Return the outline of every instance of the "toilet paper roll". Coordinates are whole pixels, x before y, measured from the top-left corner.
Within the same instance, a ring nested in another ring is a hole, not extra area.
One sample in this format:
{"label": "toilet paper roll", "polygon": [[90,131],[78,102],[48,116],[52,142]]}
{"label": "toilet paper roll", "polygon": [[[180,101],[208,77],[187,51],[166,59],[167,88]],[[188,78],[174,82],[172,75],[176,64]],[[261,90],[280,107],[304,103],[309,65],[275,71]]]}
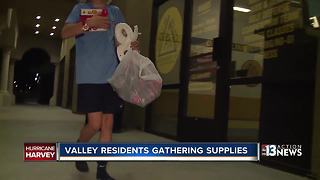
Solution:
{"label": "toilet paper roll", "polygon": [[131,43],[137,40],[139,34],[141,34],[138,31],[138,26],[134,26],[134,32],[132,29],[128,24],[124,23],[120,23],[116,25],[115,31],[115,35],[117,40],[119,44],[117,48],[117,54],[120,61],[121,61],[128,50],[132,50],[130,46],[131,46]]}

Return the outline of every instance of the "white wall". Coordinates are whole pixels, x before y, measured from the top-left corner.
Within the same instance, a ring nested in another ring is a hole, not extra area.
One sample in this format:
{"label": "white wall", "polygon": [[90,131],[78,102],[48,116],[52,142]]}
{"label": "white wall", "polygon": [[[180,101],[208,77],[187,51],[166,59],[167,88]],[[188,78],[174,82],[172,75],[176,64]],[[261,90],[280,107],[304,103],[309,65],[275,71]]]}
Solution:
{"label": "white wall", "polygon": [[129,0],[131,1],[125,0],[114,0],[114,3],[119,6],[119,7],[123,13],[127,22],[130,26],[138,25],[139,27],[139,31],[143,34],[139,37],[141,53],[146,56],[150,55],[149,54],[149,48],[151,27],[152,9],[153,0]]}

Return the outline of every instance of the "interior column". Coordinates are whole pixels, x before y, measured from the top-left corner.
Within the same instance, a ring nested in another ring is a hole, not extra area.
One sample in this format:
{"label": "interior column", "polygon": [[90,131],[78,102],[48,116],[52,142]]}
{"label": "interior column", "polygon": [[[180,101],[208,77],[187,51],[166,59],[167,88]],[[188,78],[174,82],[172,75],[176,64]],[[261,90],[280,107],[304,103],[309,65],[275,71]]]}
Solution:
{"label": "interior column", "polygon": [[11,97],[8,91],[8,84],[9,70],[11,53],[11,49],[7,48],[4,48],[3,51],[2,65],[1,68],[2,68],[1,72],[0,93],[0,105],[7,105],[11,104]]}

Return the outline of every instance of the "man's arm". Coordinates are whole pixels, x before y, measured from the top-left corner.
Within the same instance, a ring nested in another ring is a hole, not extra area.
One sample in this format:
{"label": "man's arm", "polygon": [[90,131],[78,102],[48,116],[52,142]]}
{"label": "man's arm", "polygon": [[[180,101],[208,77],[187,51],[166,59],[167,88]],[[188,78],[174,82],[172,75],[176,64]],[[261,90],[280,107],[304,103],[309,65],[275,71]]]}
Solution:
{"label": "man's arm", "polygon": [[[65,24],[62,30],[61,35],[63,39],[67,38],[74,37],[83,33],[84,33],[83,27],[83,23],[81,22],[77,22],[79,23]],[[89,28],[93,27],[107,29],[110,27],[109,19],[108,17],[104,17],[97,15],[96,15],[86,20],[85,24],[89,26]]]}
{"label": "man's arm", "polygon": [[63,28],[62,27],[61,36],[64,39],[77,36],[78,35],[83,33],[82,28],[83,26],[81,22],[80,22],[81,4],[76,4],[73,8],[69,15],[68,16],[65,22],[65,24]]}
{"label": "man's arm", "polygon": [[71,24],[65,24],[62,30],[61,35],[63,39],[70,38],[70,37],[74,37],[83,33],[84,32],[83,29],[83,23],[81,22],[77,23]]}

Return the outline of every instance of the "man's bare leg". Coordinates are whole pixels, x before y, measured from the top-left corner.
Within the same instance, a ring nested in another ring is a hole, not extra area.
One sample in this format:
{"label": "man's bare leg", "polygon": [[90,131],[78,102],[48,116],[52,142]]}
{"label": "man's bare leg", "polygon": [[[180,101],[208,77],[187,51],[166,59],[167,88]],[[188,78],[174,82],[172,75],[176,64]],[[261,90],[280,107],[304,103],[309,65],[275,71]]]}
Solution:
{"label": "man's bare leg", "polygon": [[108,143],[112,141],[112,137],[113,123],[113,116],[115,115],[111,114],[103,114],[102,117],[101,129],[100,138],[100,142],[103,143]]}
{"label": "man's bare leg", "polygon": [[[95,112],[93,113],[88,113],[88,122],[82,129],[80,133],[80,138],[79,136],[78,142],[89,142],[96,133],[100,130],[102,122],[102,112]],[[89,171],[88,164],[84,161],[77,161],[76,164],[76,168],[81,172],[87,172]]]}
{"label": "man's bare leg", "polygon": [[[110,143],[112,140],[113,120],[113,114],[103,114],[102,119],[100,137],[100,143]],[[113,178],[107,173],[106,168],[107,162],[105,161],[100,161],[98,162],[97,175],[97,179],[105,179],[112,180],[115,178]]]}
{"label": "man's bare leg", "polygon": [[94,112],[92,113],[88,113],[88,122],[82,129],[80,133],[79,141],[82,142],[86,142],[90,141],[93,136],[100,130],[102,122],[102,112]]}

